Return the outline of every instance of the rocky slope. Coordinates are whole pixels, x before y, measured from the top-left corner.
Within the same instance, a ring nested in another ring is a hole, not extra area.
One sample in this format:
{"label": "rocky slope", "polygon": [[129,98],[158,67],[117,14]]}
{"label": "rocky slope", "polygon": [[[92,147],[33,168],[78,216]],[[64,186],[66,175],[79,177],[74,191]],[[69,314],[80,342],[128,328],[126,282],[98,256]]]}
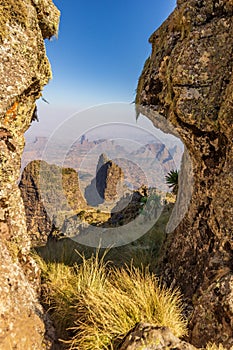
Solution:
{"label": "rocky slope", "polygon": [[6,0],[0,0],[0,70],[1,74],[0,95],[0,224],[1,237],[0,242],[1,260],[0,273],[1,279],[0,288],[1,298],[0,311],[1,315],[0,324],[0,348],[4,350],[13,349],[43,349],[45,328],[43,311],[37,300],[36,286],[38,282],[36,276],[38,272],[34,263],[28,256],[30,245],[30,238],[27,232],[24,208],[17,184],[20,171],[20,163],[24,145],[24,133],[30,125],[34,117],[36,99],[40,97],[42,88],[51,79],[51,70],[46,54],[43,40],[57,34],[59,18],[59,12],[50,0],[26,0],[22,1]]}
{"label": "rocky slope", "polygon": [[59,215],[60,212],[68,212],[76,211],[81,208],[85,208],[86,204],[79,189],[78,173],[74,169],[70,168],[62,168],[53,164],[49,164],[44,161],[33,161],[27,165],[23,172],[19,185],[25,208],[28,232],[30,232],[30,237],[33,245],[36,245],[46,243],[48,236],[51,232],[53,224],[55,226],[56,219]]}
{"label": "rocky slope", "polygon": [[[186,147],[190,157],[193,170],[193,192],[189,208],[184,218],[170,235],[165,251],[161,269],[168,283],[180,286],[184,294],[193,305],[193,310],[190,323],[190,341],[197,346],[203,346],[208,341],[222,342],[229,350],[233,345],[232,331],[233,327],[233,275],[232,271],[233,247],[232,235],[233,219],[233,126],[233,76],[232,72],[233,32],[233,2],[229,0],[204,0],[178,0],[176,9],[155,33],[151,36],[152,52],[145,64],[138,86],[137,97],[137,109],[146,115],[158,126],[167,132],[171,130],[179,135]],[[181,174],[182,179],[189,178],[188,170],[190,166],[188,161]],[[185,183],[188,192],[189,183]]]}

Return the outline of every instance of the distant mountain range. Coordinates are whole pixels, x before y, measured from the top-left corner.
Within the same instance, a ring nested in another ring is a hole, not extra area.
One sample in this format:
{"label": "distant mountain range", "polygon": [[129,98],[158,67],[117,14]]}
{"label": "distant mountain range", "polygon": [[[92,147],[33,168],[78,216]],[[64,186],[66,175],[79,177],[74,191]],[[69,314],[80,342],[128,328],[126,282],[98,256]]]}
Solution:
{"label": "distant mountain range", "polygon": [[[161,142],[134,142],[126,140],[110,140],[102,139],[89,141],[84,136],[69,147],[62,141],[57,144],[52,144],[46,137],[38,137],[27,143],[22,161],[22,177],[19,185],[25,206],[28,228],[31,233],[33,244],[46,242],[48,237],[57,230],[66,234],[80,229],[83,225],[86,233],[86,222],[89,217],[104,215],[110,218],[106,225],[110,227],[122,222],[122,217],[126,223],[137,217],[142,208],[141,198],[145,195],[139,193],[143,188],[153,190],[159,196],[164,195],[169,189],[165,182],[165,176],[170,170],[179,168],[183,151],[181,145],[175,144],[168,148]],[[83,213],[87,216],[84,221],[78,216]]]}
{"label": "distant mountain range", "polygon": [[[53,146],[49,145],[49,163],[72,168],[79,172],[80,190],[84,193],[86,188],[96,176],[96,168],[101,154],[106,154],[107,157],[113,161],[123,170],[124,176],[124,182],[127,187],[131,189],[136,189],[144,185],[151,187],[157,187],[164,191],[164,177],[170,170],[179,168],[183,151],[182,145],[178,143],[167,148],[165,144],[161,142],[149,142],[144,145],[143,142],[136,142],[132,145],[124,141],[102,139],[89,141],[83,136],[76,142],[69,147],[61,142]],[[22,170],[31,160],[44,160],[48,161],[48,149],[46,149],[48,142],[47,137],[37,137],[32,141],[27,143],[25,149],[22,160]]]}

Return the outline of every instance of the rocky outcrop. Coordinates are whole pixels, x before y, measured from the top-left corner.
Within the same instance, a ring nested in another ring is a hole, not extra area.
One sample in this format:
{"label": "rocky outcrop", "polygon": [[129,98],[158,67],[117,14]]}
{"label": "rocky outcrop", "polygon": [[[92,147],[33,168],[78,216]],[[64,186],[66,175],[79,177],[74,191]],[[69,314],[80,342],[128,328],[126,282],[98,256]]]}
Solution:
{"label": "rocky outcrop", "polygon": [[[43,308],[38,304],[36,291],[30,283],[28,277],[18,263],[17,254],[17,248],[15,245],[14,250],[12,244],[5,245],[0,242],[0,259],[1,263],[0,284],[1,298],[0,307],[1,311],[0,326],[0,348],[4,350],[11,349],[42,349],[42,336],[45,330],[45,327],[43,323]],[[39,277],[39,271],[35,264],[31,267],[29,259],[26,264],[30,271],[33,268],[35,275],[31,276],[35,284]]]}
{"label": "rocky outcrop", "polygon": [[6,0],[0,2],[0,72],[1,76],[0,95],[0,226],[1,265],[0,269],[1,281],[0,289],[1,297],[1,304],[0,308],[1,318],[0,348],[4,350],[12,348],[19,349],[41,349],[44,335],[43,311],[37,301],[37,296],[32,281],[36,282],[34,276],[36,272],[35,264],[31,263],[28,254],[30,247],[30,238],[27,232],[24,208],[17,184],[20,172],[20,163],[24,145],[24,133],[30,125],[34,117],[36,99],[40,97],[42,88],[51,79],[51,69],[45,51],[43,39],[49,38],[57,33],[59,18],[59,12],[51,0],[23,1]]}
{"label": "rocky outcrop", "polygon": [[[117,164],[110,160],[109,160],[99,167],[99,168],[96,175],[96,187],[98,192],[102,198],[106,201],[113,201],[120,193],[120,186],[122,186],[122,183],[124,179],[124,175],[122,170]],[[98,164],[97,168],[100,165]]]}
{"label": "rocky outcrop", "polygon": [[176,9],[171,15],[151,37],[152,53],[145,65],[138,85],[137,98],[137,108],[151,119],[155,124],[168,131],[168,122],[174,126],[174,132],[178,134],[184,143],[190,156],[193,172],[193,192],[189,208],[184,218],[169,237],[161,269],[168,283],[180,286],[185,296],[192,301],[194,310],[190,321],[190,339],[195,346],[203,346],[208,341],[222,342],[229,349],[233,344],[232,330],[233,326],[233,274],[232,270],[233,250],[232,232],[233,222],[233,126],[233,76],[232,72],[233,64],[232,58],[233,38],[233,4],[231,0],[218,1],[178,0]]}
{"label": "rocky outcrop", "polygon": [[53,164],[49,164],[44,161],[37,160],[29,163],[23,172],[19,186],[25,207],[27,226],[33,246],[36,245],[46,243],[48,236],[51,232],[53,226],[56,226],[56,222],[61,212],[71,212],[76,211],[81,208],[85,208],[86,203],[81,194],[79,187],[78,174],[73,168],[62,168]]}
{"label": "rocky outcrop", "polygon": [[174,349],[179,350],[195,350],[196,348],[189,344],[179,339],[173,335],[169,328],[163,327],[159,327],[144,323],[140,323],[135,326],[133,330],[129,332],[129,333],[123,341],[123,343],[120,347],[120,350],[170,350]]}
{"label": "rocky outcrop", "polygon": [[133,191],[132,194],[128,193],[118,201],[112,210],[110,219],[105,223],[103,225],[104,227],[113,226],[120,226],[125,225],[130,222],[134,220],[140,213],[142,210],[145,203],[146,203],[149,196],[149,192],[147,186],[143,186],[137,190]]}
{"label": "rocky outcrop", "polygon": [[102,203],[106,201],[109,202],[114,201],[117,197],[119,197],[122,192],[122,188],[123,184],[124,176],[122,169],[114,162],[108,158],[105,154],[101,154],[97,165],[96,172],[96,177],[92,181],[90,185],[86,188],[85,193],[85,197],[89,205],[95,206]]}

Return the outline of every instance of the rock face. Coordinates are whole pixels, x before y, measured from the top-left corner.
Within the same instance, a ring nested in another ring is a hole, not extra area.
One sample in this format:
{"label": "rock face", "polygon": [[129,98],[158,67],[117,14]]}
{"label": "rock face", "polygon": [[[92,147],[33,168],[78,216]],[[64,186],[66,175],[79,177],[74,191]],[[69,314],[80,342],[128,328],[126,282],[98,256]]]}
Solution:
{"label": "rock face", "polygon": [[[117,202],[113,209],[112,208],[111,217],[103,226],[120,226],[124,224],[124,225],[134,220],[140,213],[149,195],[149,192],[147,186],[143,186],[137,190],[134,191],[130,194],[128,193]],[[145,202],[141,201],[145,198]]]}
{"label": "rock face", "polygon": [[105,154],[101,154],[97,165],[96,172],[96,177],[92,181],[90,185],[86,188],[85,192],[85,196],[89,205],[95,206],[102,203],[106,201],[110,202],[116,199],[117,196],[119,196],[122,190],[122,186],[124,178],[124,175],[122,170],[118,165],[108,158]]}
{"label": "rock face", "polygon": [[170,350],[174,349],[179,350],[195,350],[196,348],[189,344],[179,339],[172,334],[169,328],[163,327],[157,327],[150,324],[142,323],[138,323],[133,330],[129,332],[129,333],[124,340],[122,345],[120,346],[120,350]]}
{"label": "rock face", "polygon": [[[42,88],[51,79],[51,69],[45,51],[43,39],[49,38],[57,33],[59,18],[59,12],[50,0],[27,0],[21,1],[7,0],[0,2],[0,71],[1,77],[0,94],[0,224],[1,267],[0,272],[2,282],[0,286],[1,300],[0,312],[1,316],[1,325],[0,348],[4,350],[9,348],[22,349],[41,349],[44,336],[43,310],[37,301],[36,292],[30,280],[35,272],[35,267],[27,255],[30,248],[30,239],[27,232],[24,208],[17,184],[20,171],[20,162],[24,146],[24,133],[30,125],[34,117],[36,99],[40,97]],[[22,321],[26,328],[23,328]]]}
{"label": "rock face", "polygon": [[232,330],[233,326],[233,274],[232,269],[233,249],[233,148],[232,144],[233,136],[233,76],[232,72],[233,24],[233,2],[229,0],[220,1],[178,0],[176,9],[155,33],[151,36],[152,52],[144,67],[138,86],[137,98],[138,110],[147,115],[156,125],[161,124],[161,119],[170,122],[184,143],[190,156],[193,170],[193,191],[190,205],[187,213],[174,232],[170,234],[161,269],[167,281],[180,286],[185,296],[193,301],[194,310],[190,324],[190,341],[197,346],[203,346],[208,341],[222,342],[229,349],[233,344]]}
{"label": "rock face", "polygon": [[[96,181],[96,187],[98,192],[102,198],[106,201],[110,201],[114,200],[119,193],[118,189],[119,190],[124,178],[124,175],[122,169],[116,164],[113,161],[109,160],[102,165],[98,164],[97,168]],[[101,161],[100,159],[99,164]]]}
{"label": "rock face", "polygon": [[49,164],[44,161],[31,161],[23,171],[19,186],[25,207],[28,232],[30,232],[30,237],[33,245],[36,245],[46,243],[48,236],[51,231],[55,218],[59,216],[59,212],[66,211],[75,211],[86,206],[86,204],[79,189],[78,173],[74,169],[70,168],[62,168],[58,166]]}

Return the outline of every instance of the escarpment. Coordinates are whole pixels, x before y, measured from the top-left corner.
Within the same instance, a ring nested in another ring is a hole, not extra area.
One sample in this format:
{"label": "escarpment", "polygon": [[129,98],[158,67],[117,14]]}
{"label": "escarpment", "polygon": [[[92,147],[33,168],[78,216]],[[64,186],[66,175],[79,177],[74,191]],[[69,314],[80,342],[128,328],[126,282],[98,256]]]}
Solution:
{"label": "escarpment", "polygon": [[57,34],[59,19],[59,12],[51,0],[25,1],[0,0],[0,71],[1,75],[0,94],[0,226],[1,236],[0,240],[1,260],[0,274],[1,278],[0,291],[1,295],[0,344],[0,349],[41,349],[44,341],[45,326],[44,321],[45,317],[42,308],[37,301],[36,284],[38,280],[38,271],[34,262],[28,255],[30,247],[30,238],[27,232],[24,208],[17,184],[20,173],[20,165],[24,144],[24,133],[29,127],[33,119],[36,106],[35,101],[40,97],[43,86],[47,84],[51,76],[50,66],[45,52],[44,39]]}
{"label": "escarpment", "polygon": [[[161,272],[168,283],[180,286],[184,294],[193,305],[190,323],[190,341],[196,346],[203,346],[209,341],[223,344],[230,349],[233,344],[232,330],[233,326],[233,274],[232,270],[233,252],[233,145],[233,76],[232,72],[233,32],[233,4],[231,0],[218,1],[214,0],[201,1],[197,0],[178,0],[177,7],[171,15],[151,37],[152,53],[146,62],[139,81],[136,101],[138,111],[148,116],[153,122],[168,131],[169,122],[185,144],[191,160],[193,171],[193,190],[188,211],[169,237],[161,265]],[[184,171],[180,176],[185,176],[185,166]]]}
{"label": "escarpment", "polygon": [[36,160],[29,163],[24,169],[19,186],[25,207],[27,227],[33,245],[39,245],[47,242],[47,239],[56,221],[56,217],[62,212],[76,211],[87,206],[79,188],[78,174],[73,168],[63,168],[53,164],[49,164],[44,161]]}

